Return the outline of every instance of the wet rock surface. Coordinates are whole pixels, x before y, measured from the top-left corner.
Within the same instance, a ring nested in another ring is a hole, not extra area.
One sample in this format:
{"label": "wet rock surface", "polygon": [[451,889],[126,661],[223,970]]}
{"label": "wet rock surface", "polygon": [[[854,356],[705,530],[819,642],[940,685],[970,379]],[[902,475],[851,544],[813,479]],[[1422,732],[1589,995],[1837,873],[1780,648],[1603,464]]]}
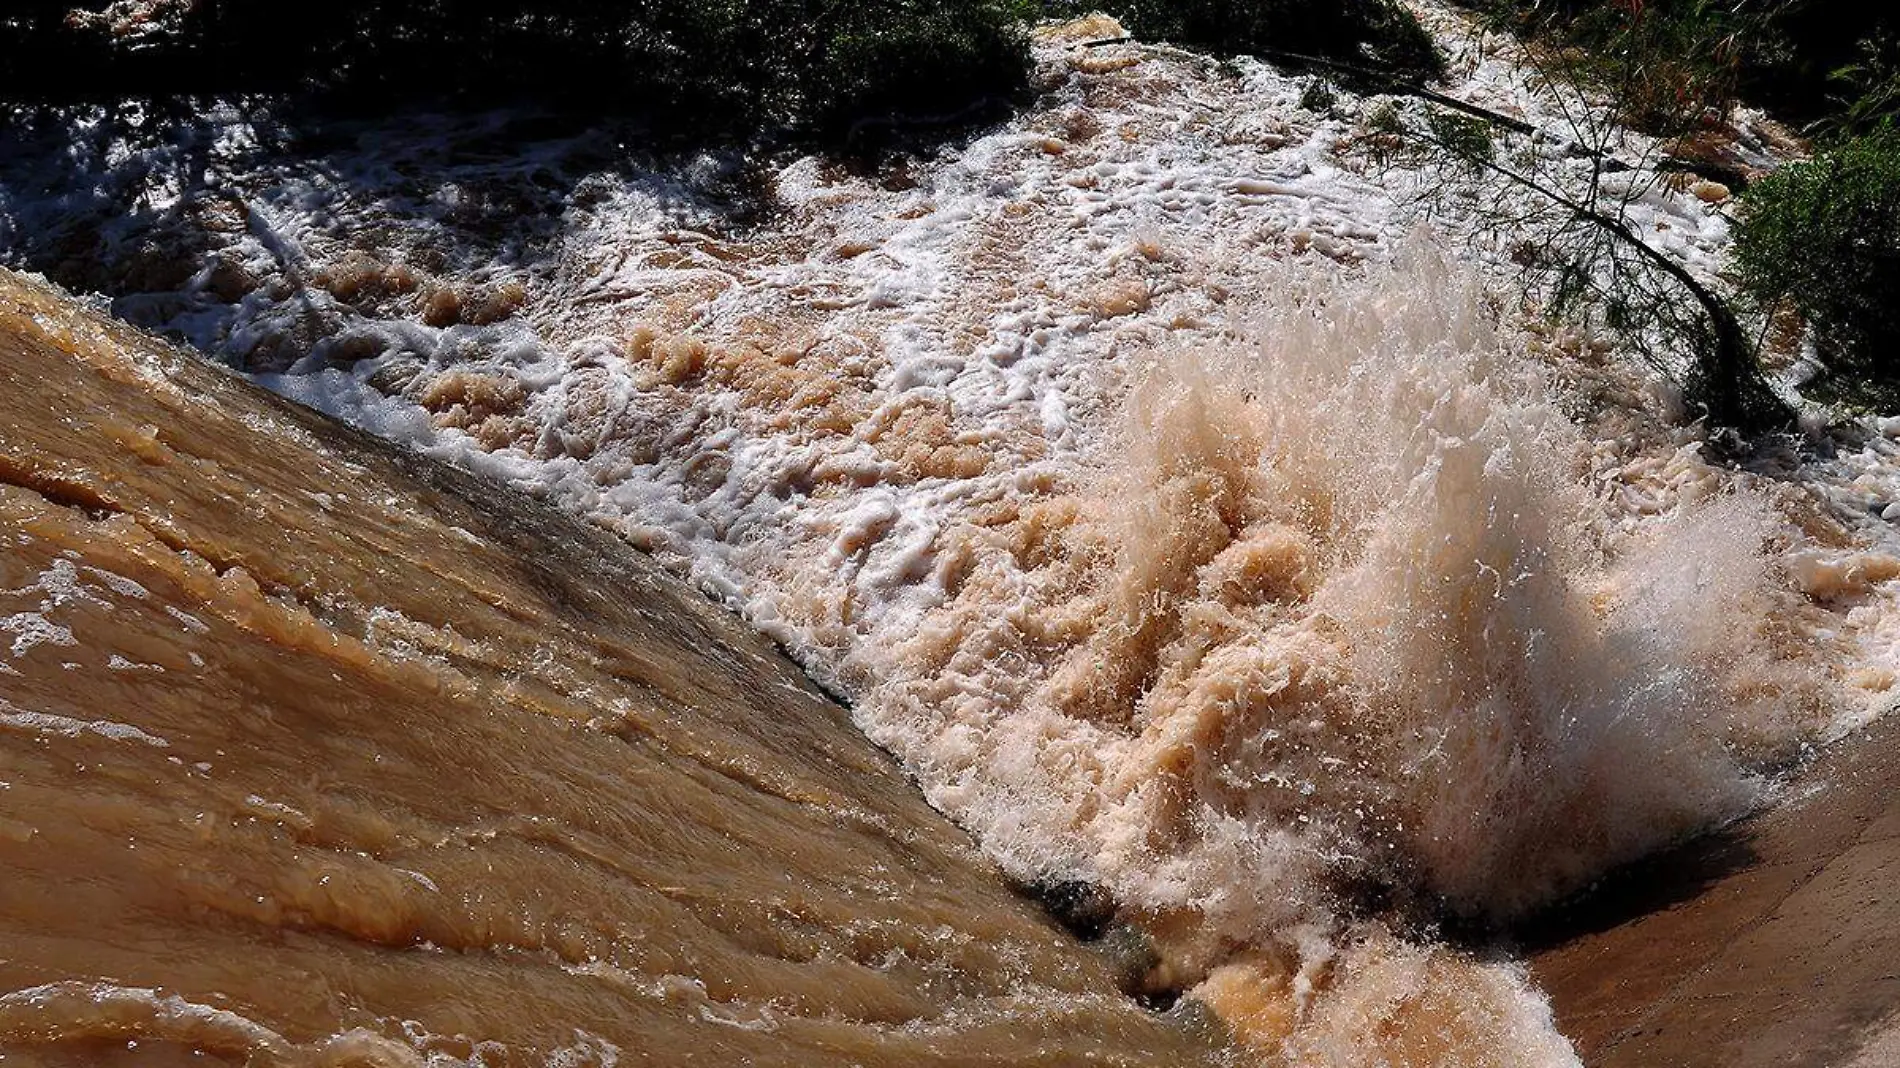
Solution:
{"label": "wet rock surface", "polygon": [[1891,891],[1900,877],[1900,792],[1894,789],[1900,725],[1888,720],[1835,744],[1789,786],[1781,803],[1725,830],[1634,866],[1614,877],[1537,932],[1531,970],[1552,997],[1560,1026],[1590,1066],[1853,1066],[1872,1068],[1900,1063],[1900,1047],[1888,1033],[1900,1009],[1900,902]]}

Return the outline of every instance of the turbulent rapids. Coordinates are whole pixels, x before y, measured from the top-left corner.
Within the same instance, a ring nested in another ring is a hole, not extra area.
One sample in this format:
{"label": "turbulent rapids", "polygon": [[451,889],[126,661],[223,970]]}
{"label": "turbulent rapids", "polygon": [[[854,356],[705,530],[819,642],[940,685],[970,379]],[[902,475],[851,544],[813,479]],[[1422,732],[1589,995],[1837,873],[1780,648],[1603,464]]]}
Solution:
{"label": "turbulent rapids", "polygon": [[946,536],[929,606],[882,622],[854,663],[866,729],[915,768],[935,803],[978,832],[1012,871],[1106,886],[1158,943],[1147,985],[1193,989],[1261,1045],[1310,1049],[1322,1063],[1379,1056],[1341,1052],[1368,1032],[1360,1001],[1396,998],[1395,982],[1451,988],[1485,1006],[1452,1029],[1454,1048],[1534,1049],[1535,1011],[1504,1008],[1505,975],[1391,944],[1339,960],[1329,938],[1364,882],[1499,918],[1549,901],[1629,857],[1742,810],[1758,790],[1736,751],[1782,743],[1817,726],[1788,720],[1828,705],[1804,643],[1774,639],[1801,601],[1771,582],[1764,553],[1777,531],[1763,499],[1704,481],[1688,484],[1666,520],[1624,527],[1580,475],[1589,449],[1556,408],[1543,370],[1502,345],[1471,283],[1428,256],[1407,256],[1355,283],[1309,283],[1292,270],[1262,279],[1279,296],[1218,348],[1162,350],[1136,376],[1117,429],[1071,490],[1012,500]]}
{"label": "turbulent rapids", "polygon": [[[1437,934],[1445,920],[1482,932],[1560,900],[1620,864],[1763,803],[1773,770],[1887,706],[1900,661],[1893,536],[1872,519],[1900,479],[1884,438],[1823,464],[1740,471],[1714,463],[1672,389],[1598,337],[1552,326],[1506,299],[1510,242],[1481,243],[1469,218],[1421,206],[1428,168],[1367,155],[1366,100],[1316,104],[1309,79],[1130,42],[1082,50],[1111,24],[1048,29],[1038,44],[1040,103],[1004,128],[930,160],[868,176],[822,160],[646,159],[625,148],[628,131],[578,131],[519,114],[370,123],[313,146],[272,115],[228,105],[196,118],[67,113],[14,129],[0,174],[0,252],[71,287],[111,293],[113,314],[192,344],[284,396],[545,499],[653,553],[787,648],[1006,874],[1053,900],[1143,1001],[1219,1016],[1247,1062],[1306,1064],[1575,1064],[1519,964]],[[1728,223],[1693,190],[1657,181],[1630,202],[1635,225],[1689,270],[1710,275]],[[1553,111],[1506,62],[1462,53],[1457,94],[1543,122]],[[424,644],[405,653],[426,664],[463,655]],[[46,641],[21,623],[15,658]]]}

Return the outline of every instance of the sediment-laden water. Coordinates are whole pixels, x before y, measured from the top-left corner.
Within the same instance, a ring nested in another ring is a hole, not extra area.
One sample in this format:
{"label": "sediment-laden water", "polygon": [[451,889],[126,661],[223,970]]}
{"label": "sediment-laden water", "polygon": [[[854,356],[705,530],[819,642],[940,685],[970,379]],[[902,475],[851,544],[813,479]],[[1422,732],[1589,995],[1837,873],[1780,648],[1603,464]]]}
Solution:
{"label": "sediment-laden water", "polygon": [[704,1064],[1215,1063],[1220,1028],[1189,1012],[1149,1013],[1118,990],[1118,958],[1079,945],[1007,884],[791,664],[740,622],[604,534],[454,473],[415,464],[6,276],[0,283],[0,885],[0,1060],[9,1065],[206,1064],[352,1066]]}
{"label": "sediment-laden water", "polygon": [[[1480,241],[1474,219],[1419,192],[1443,176],[1369,145],[1368,102],[1251,63],[1228,66],[1141,44],[1074,48],[1113,26],[1047,32],[1039,47],[1040,102],[1006,127],[924,160],[866,175],[826,160],[643,156],[636,133],[502,115],[359,124],[312,141],[287,117],[225,105],[196,118],[68,113],[17,126],[0,186],[0,242],[14,261],[114,296],[114,313],[189,341],[284,395],[528,490],[651,551],[786,645],[1007,873],[1078,904],[1085,925],[1146,947],[1130,990],[1209,1006],[1268,1063],[1562,1064],[1572,1059],[1540,998],[1508,959],[1433,935],[1437,919],[1501,923],[1582,886],[1612,865],[1761,803],[1771,769],[1886,706],[1895,679],[1892,540],[1877,516],[1891,501],[1893,447],[1879,436],[1827,463],[1763,460],[1748,472],[1715,463],[1669,387],[1600,338],[1543,324],[1514,301],[1509,233]],[[1728,234],[1722,209],[1691,189],[1638,175],[1632,224],[1696,272],[1712,272]],[[1557,112],[1500,58],[1465,47],[1454,93],[1544,124]]]}

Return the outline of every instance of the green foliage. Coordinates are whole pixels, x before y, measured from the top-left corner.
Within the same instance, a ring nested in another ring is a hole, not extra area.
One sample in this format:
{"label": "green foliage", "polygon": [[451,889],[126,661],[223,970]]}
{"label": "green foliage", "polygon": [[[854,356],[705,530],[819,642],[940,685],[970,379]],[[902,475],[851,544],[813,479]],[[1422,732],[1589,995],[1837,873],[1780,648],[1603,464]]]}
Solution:
{"label": "green foliage", "polygon": [[1817,124],[1831,132],[1849,135],[1871,131],[1900,118],[1900,44],[1891,33],[1861,42],[1861,53],[1856,61],[1839,67],[1830,74],[1830,81],[1836,87],[1839,108]]}
{"label": "green foliage", "polygon": [[1663,6],[1601,7],[1580,18],[1577,29],[1582,39],[1598,46],[1580,51],[1592,76],[1613,91],[1624,121],[1635,128],[1665,133],[1682,133],[1708,112],[1724,112],[1733,104],[1739,83],[1741,45],[1748,21],[1728,6],[1707,0],[1688,0]]}
{"label": "green foliage", "polygon": [[1123,0],[1105,5],[1138,36],[1170,41],[1223,54],[1298,54],[1361,63],[1411,76],[1430,77],[1442,72],[1442,58],[1418,20],[1394,0]]}
{"label": "green foliage", "polygon": [[1492,127],[1487,121],[1441,108],[1433,108],[1427,119],[1428,132],[1433,141],[1457,160],[1473,164],[1493,159],[1496,152]]}
{"label": "green foliage", "polygon": [[1900,7],[1887,3],[1843,3],[1836,0],[1754,0],[1761,30],[1750,39],[1744,61],[1742,96],[1791,120],[1846,132],[1863,132],[1900,115],[1894,81],[1900,66]]}
{"label": "green foliage", "polygon": [[1495,24],[1558,49],[1579,76],[1596,81],[1618,99],[1628,120],[1645,128],[1667,125],[1680,114],[1746,101],[1797,122],[1861,131],[1900,115],[1900,5],[1823,0],[1461,0],[1491,18]]}
{"label": "green foliage", "polygon": [[828,5],[826,14],[834,13],[829,35],[766,84],[768,98],[804,102],[810,119],[834,127],[860,117],[896,114],[926,118],[963,108],[984,98],[1016,94],[1025,86],[1028,69],[1027,35],[1014,5],[993,0],[903,0],[878,4],[858,2]]}
{"label": "green foliage", "polygon": [[1679,133],[1709,111],[1722,111],[1734,102],[1741,80],[1744,51],[1760,25],[1746,4],[1729,0],[1650,0],[1640,3],[1593,0],[1475,0],[1496,25],[1555,47],[1544,64],[1561,77],[1605,91],[1616,102],[1623,123],[1652,132]]}
{"label": "green foliage", "polygon": [[1369,134],[1397,137],[1403,137],[1410,133],[1396,102],[1388,99],[1379,101],[1366,112],[1362,123]]}
{"label": "green foliage", "polygon": [[1324,78],[1314,78],[1303,88],[1299,104],[1302,109],[1318,114],[1331,114],[1338,105],[1338,94],[1333,85]]}
{"label": "green foliage", "polygon": [[1840,397],[1851,398],[1900,386],[1900,131],[1882,129],[1870,134],[1846,139],[1809,162],[1793,164],[1751,187],[1746,196],[1747,212],[1735,238],[1735,266],[1743,289],[1768,308],[1795,308],[1809,321],[1818,350],[1833,374],[1821,386]]}
{"label": "green foliage", "polygon": [[259,0],[199,0],[175,33],[116,43],[105,30],[68,29],[59,13],[68,4],[29,0],[29,13],[0,22],[0,54],[20,62],[0,65],[0,93],[11,99],[275,91],[308,86],[376,107],[421,96],[478,102],[527,96],[591,110],[639,110],[697,128],[786,122],[837,133],[866,118],[944,115],[987,98],[1006,97],[1026,85],[1028,58],[1022,0],[546,0],[528,4],[498,0],[333,0],[287,20],[283,6]]}
{"label": "green foliage", "polygon": [[[0,103],[322,89],[326,98],[380,109],[421,97],[478,103],[530,97],[587,110],[638,110],[696,129],[789,124],[837,134],[883,118],[944,116],[1025,90],[1029,68],[1026,26],[1038,18],[1106,8],[1140,36],[1224,54],[1305,55],[1372,66],[1408,76],[1434,75],[1443,63],[1427,34],[1397,0],[920,0],[336,0],[292,12],[265,0],[136,0],[113,6],[114,16],[68,21],[73,4],[102,9],[104,0],[15,0],[0,18]],[[174,13],[126,34],[123,12],[139,5]]]}
{"label": "green foliage", "polygon": [[1225,56],[1255,54],[1278,58],[1304,56],[1368,66],[1410,78],[1431,78],[1443,73],[1443,59],[1424,27],[1396,0],[1040,0],[1040,13],[1047,17],[1070,17],[1099,10],[1116,17],[1136,36],[1147,40],[1168,42]]}

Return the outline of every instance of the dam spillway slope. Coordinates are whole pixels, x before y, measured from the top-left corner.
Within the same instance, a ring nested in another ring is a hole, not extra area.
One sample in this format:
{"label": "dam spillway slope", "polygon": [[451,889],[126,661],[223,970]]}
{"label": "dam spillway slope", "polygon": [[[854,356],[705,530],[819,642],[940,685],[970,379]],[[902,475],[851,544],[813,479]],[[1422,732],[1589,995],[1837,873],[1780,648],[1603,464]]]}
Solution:
{"label": "dam spillway slope", "polygon": [[1590,1068],[1821,1068],[1891,1068],[1900,1061],[1900,912],[1891,888],[1900,869],[1900,796],[1895,795],[1893,754],[1900,743],[1900,722],[1887,718],[1829,748],[1787,785],[1779,803],[1735,824],[1634,864],[1530,934],[1532,972],[1551,995],[1560,1024]]}
{"label": "dam spillway slope", "polygon": [[768,641],[603,531],[304,411],[23,277],[0,272],[0,762],[0,1056],[9,1064],[909,1064],[1208,1063],[1215,1037],[1121,997],[1110,962],[1075,942],[1014,890]]}

